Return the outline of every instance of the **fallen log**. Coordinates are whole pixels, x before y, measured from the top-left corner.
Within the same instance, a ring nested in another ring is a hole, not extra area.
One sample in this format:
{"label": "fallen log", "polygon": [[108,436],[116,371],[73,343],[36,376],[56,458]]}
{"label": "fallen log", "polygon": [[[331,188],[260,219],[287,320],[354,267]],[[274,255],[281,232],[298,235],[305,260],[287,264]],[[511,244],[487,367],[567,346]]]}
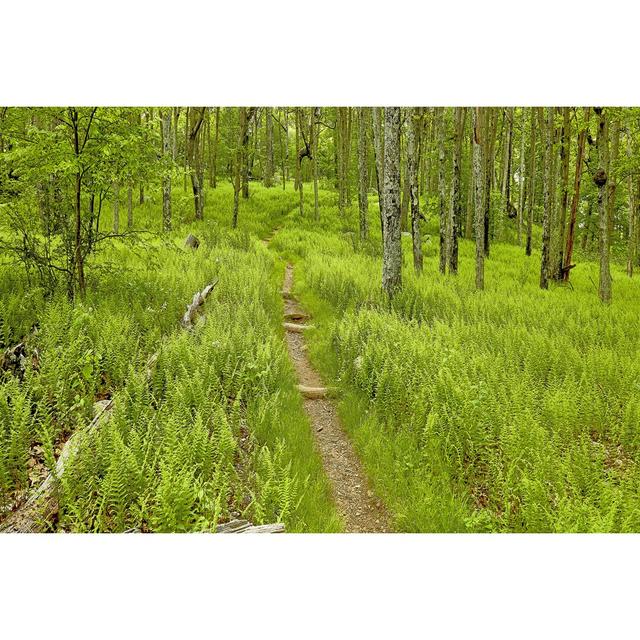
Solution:
{"label": "fallen log", "polygon": [[63,475],[66,463],[71,456],[77,453],[82,435],[91,433],[105,420],[109,419],[113,406],[113,399],[97,401],[94,406],[96,411],[96,415],[86,428],[76,432],[67,440],[57,461],[55,470],[49,473],[43,482],[30,496],[24,506],[9,516],[0,526],[0,532],[10,532],[33,533],[43,532],[47,530],[49,521],[58,510],[57,496],[55,490],[57,480]]}
{"label": "fallen log", "polygon": [[260,525],[252,525],[248,520],[233,520],[216,527],[216,533],[285,533],[285,526],[283,523],[279,523]]}
{"label": "fallen log", "polygon": [[208,285],[200,292],[196,292],[190,305],[188,305],[187,309],[181,320],[181,326],[186,329],[192,328],[194,323],[195,318],[198,311],[204,304],[206,300],[218,282],[218,278]]}
{"label": "fallen log", "polygon": [[288,331],[297,333],[301,333],[306,330],[315,328],[314,325],[297,324],[293,323],[285,322],[283,324],[284,328]]}
{"label": "fallen log", "polygon": [[294,321],[300,321],[307,320],[311,317],[307,313],[300,311],[294,312],[288,312],[284,314],[285,320]]}
{"label": "fallen log", "polygon": [[326,387],[314,387],[298,384],[297,387],[302,396],[308,399],[323,399],[327,397],[330,393],[330,389]]}

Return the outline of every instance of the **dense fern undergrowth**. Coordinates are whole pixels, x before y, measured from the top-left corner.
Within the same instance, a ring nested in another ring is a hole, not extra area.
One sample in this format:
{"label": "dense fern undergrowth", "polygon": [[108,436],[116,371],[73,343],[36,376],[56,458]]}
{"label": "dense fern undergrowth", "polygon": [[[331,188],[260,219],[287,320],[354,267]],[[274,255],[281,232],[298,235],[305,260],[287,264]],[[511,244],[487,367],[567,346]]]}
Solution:
{"label": "dense fern undergrowth", "polygon": [[[174,232],[159,236],[160,201],[151,199],[135,209],[135,227],[150,232],[134,243],[117,241],[94,259],[86,300],[71,304],[62,291],[47,296],[14,267],[0,266],[0,338],[4,349],[25,337],[37,350],[21,381],[7,374],[0,388],[0,516],[16,506],[53,466],[64,441],[90,421],[95,400],[114,397],[113,417],[83,439],[59,484],[60,513],[53,529],[73,531],[207,531],[232,517],[245,517],[256,523],[283,521],[289,531],[341,531],[282,339],[280,290],[284,259],[296,262],[295,292],[314,317],[315,329],[307,332],[310,356],[327,381],[340,389],[339,410],[377,493],[384,499],[399,531],[640,531],[640,438],[638,284],[613,265],[614,297],[611,306],[597,300],[597,265],[580,255],[569,286],[538,287],[539,252],[527,259],[511,228],[504,229],[507,242],[494,243],[486,263],[485,292],[474,291],[472,242],[460,241],[460,275],[453,277],[438,274],[436,230],[426,202],[425,272],[417,278],[411,265],[410,238],[405,238],[404,288],[390,306],[380,291],[381,258],[377,203],[372,197],[369,209],[371,239],[361,244],[356,237],[356,203],[341,220],[333,192],[320,190],[320,220],[314,220],[312,190],[305,188],[305,216],[298,215],[296,191],[252,185],[250,200],[242,200],[239,229],[230,229],[233,189],[225,184],[207,192],[204,222],[193,222],[191,194],[174,190]],[[216,277],[219,282],[193,332],[182,331],[177,322],[194,293]],[[203,241],[198,251],[185,250],[182,243],[190,231]],[[150,378],[147,374],[148,357],[161,352]],[[268,249],[258,241],[279,228]]]}
{"label": "dense fern undergrowth", "polygon": [[362,246],[344,224],[331,215],[322,216],[322,228],[299,218],[275,237],[272,246],[298,264],[296,290],[316,318],[317,329],[309,333],[311,356],[324,375],[342,389],[341,414],[376,488],[389,506],[399,531],[474,532],[611,532],[640,530],[640,398],[639,324],[637,320],[640,286],[618,265],[613,266],[614,301],[609,307],[597,301],[597,264],[581,259],[571,275],[571,286],[555,286],[548,292],[538,288],[540,252],[528,258],[520,246],[496,242],[486,263],[486,291],[474,290],[474,244],[462,240],[458,277],[438,274],[437,235],[432,225],[424,244],[426,255],[424,273],[417,278],[412,271],[410,238],[405,238],[403,289],[389,307],[380,290],[381,265],[375,203],[370,203],[373,238]]}
{"label": "dense fern undergrowth", "polygon": [[[288,531],[337,531],[342,527],[329,498],[329,493],[282,340],[281,267],[259,242],[296,203],[294,191],[257,190],[243,206],[240,229],[229,229],[231,188],[223,186],[208,193],[204,221],[193,223],[189,194],[174,193],[174,232],[167,236],[143,235],[136,243],[116,242],[96,258],[86,299],[71,304],[62,290],[51,297],[32,287],[23,274],[8,265],[0,272],[2,337],[5,348],[26,337],[38,357],[29,358],[22,381],[7,374],[0,389],[0,516],[20,504],[54,464],[63,444],[77,430],[81,435],[81,445],[66,467],[58,489],[60,509],[55,529],[73,531],[206,531],[233,517],[246,517],[255,523],[284,522]],[[179,319],[194,293],[216,278],[218,282],[193,332],[179,329]],[[91,419],[94,400],[114,398],[113,415],[100,428],[85,434],[83,429]],[[160,204],[149,201],[135,210],[135,228],[157,231]],[[202,241],[196,252],[182,246],[189,231]],[[146,367],[150,354],[160,353],[149,380]]]}

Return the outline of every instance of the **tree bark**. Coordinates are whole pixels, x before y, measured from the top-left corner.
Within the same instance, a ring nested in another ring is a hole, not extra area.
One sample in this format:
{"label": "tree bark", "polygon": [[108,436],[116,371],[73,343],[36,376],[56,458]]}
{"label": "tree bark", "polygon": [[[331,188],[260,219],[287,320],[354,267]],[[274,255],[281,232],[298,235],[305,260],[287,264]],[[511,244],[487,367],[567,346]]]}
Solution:
{"label": "tree bark", "polygon": [[531,256],[532,250],[532,235],[535,197],[536,179],[536,126],[535,128],[536,114],[533,107],[531,112],[530,135],[530,159],[529,182],[529,197],[528,208],[526,245],[525,252],[527,256]]}
{"label": "tree bark", "polygon": [[567,234],[565,255],[563,267],[563,282],[569,282],[571,264],[574,242],[578,206],[580,198],[580,190],[586,137],[589,124],[589,108],[584,108],[584,114],[585,122],[578,136],[578,146],[576,160],[574,183],[570,216]]}
{"label": "tree bark", "polygon": [[439,270],[441,274],[445,274],[448,259],[447,234],[447,218],[446,195],[445,172],[445,131],[446,127],[445,116],[445,108],[439,108],[437,118],[438,140],[438,201],[439,223]]}
{"label": "tree bark", "polygon": [[527,110],[523,107],[522,112],[521,139],[519,166],[519,204],[517,218],[517,231],[518,245],[521,246],[522,242],[522,232],[526,190],[525,171],[525,151],[526,129],[526,116]]}
{"label": "tree bark", "polygon": [[383,256],[382,288],[391,299],[401,287],[402,255],[400,220],[400,107],[385,107],[384,112],[385,127],[384,136],[385,160],[384,165]]}
{"label": "tree bark", "polygon": [[539,108],[541,126],[545,133],[544,166],[544,211],[543,220],[541,258],[540,285],[541,289],[548,289],[548,281],[550,273],[550,232],[552,212],[551,188],[552,174],[552,135],[554,123],[553,108],[548,106],[546,117],[546,127],[545,125],[544,108]]}
{"label": "tree bark", "polygon": [[599,298],[604,303],[611,303],[611,282],[609,262],[609,232],[607,199],[608,163],[608,135],[605,108],[594,108],[595,113],[599,116],[599,125],[597,142],[598,158],[598,169],[593,178],[594,182],[598,188],[599,241],[599,256],[600,262],[599,285]]}
{"label": "tree bark", "polygon": [[273,147],[273,124],[271,107],[265,107],[265,139],[266,145],[265,156],[264,186],[268,188],[272,187],[273,183],[274,164]]}
{"label": "tree bark", "polygon": [[[163,231],[167,232],[171,230],[171,170],[166,168],[162,178],[162,209]],[[171,152],[171,113],[167,108],[161,112],[162,128],[163,155],[164,161],[168,164]]]}
{"label": "tree bark", "polygon": [[[633,271],[635,259],[636,245],[635,246],[636,236],[636,220],[633,173],[629,167],[627,179],[628,201],[628,235],[627,258],[627,264],[626,268],[627,274],[630,278],[633,276]],[[630,166],[633,155],[631,132],[629,127],[626,132],[626,153]]]}
{"label": "tree bark", "polygon": [[454,110],[454,117],[455,135],[452,166],[452,173],[450,218],[448,226],[449,232],[449,273],[456,276],[458,269],[458,238],[462,213],[461,188],[461,172],[462,146],[464,134],[465,107],[456,107]]}
{"label": "tree bark", "polygon": [[320,126],[321,108],[319,107],[314,107],[312,114],[311,132],[312,140],[311,146],[312,150],[313,174],[314,196],[314,217],[317,222],[320,218],[319,205],[319,177],[318,154]]}
{"label": "tree bark", "polygon": [[368,171],[367,144],[368,112],[366,107],[358,107],[358,123],[359,127],[358,136],[358,166],[359,188],[358,194],[359,210],[359,221],[360,241],[363,242],[368,239]]}
{"label": "tree bark", "polygon": [[372,113],[373,125],[373,130],[374,150],[376,173],[376,179],[378,195],[381,230],[384,228],[383,216],[384,202],[384,152],[384,132],[382,128],[383,108],[378,107],[373,107]]}
{"label": "tree bark", "polygon": [[419,131],[420,115],[419,107],[408,108],[409,119],[408,126],[407,143],[408,175],[406,179],[409,185],[409,191],[412,241],[414,269],[418,274],[422,272],[423,264],[422,247],[420,229],[420,214],[418,192],[418,173],[419,159],[416,139]]}
{"label": "tree bark", "polygon": [[474,107],[472,112],[473,124],[473,165],[474,187],[475,214],[474,218],[475,238],[476,249],[475,254],[475,279],[476,289],[480,290],[484,290],[484,262],[485,252],[484,241],[485,237],[484,230],[484,207],[483,194],[484,178],[482,166],[482,145],[487,143],[483,138],[483,134],[481,121],[483,118],[479,107]]}

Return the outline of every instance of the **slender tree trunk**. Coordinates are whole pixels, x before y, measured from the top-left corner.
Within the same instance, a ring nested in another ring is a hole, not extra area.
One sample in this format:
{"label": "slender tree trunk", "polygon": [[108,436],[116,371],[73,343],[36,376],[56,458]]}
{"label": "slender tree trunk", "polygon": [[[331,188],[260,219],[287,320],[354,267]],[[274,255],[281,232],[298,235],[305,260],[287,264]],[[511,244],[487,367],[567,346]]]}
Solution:
{"label": "slender tree trunk", "polygon": [[113,190],[113,204],[112,202],[113,210],[113,232],[118,235],[119,231],[119,184],[117,181],[113,183],[112,192]]}
{"label": "slender tree trunk", "polygon": [[535,199],[536,179],[536,126],[535,128],[536,114],[533,107],[531,111],[530,136],[530,159],[529,182],[529,197],[528,208],[526,245],[525,252],[527,256],[531,256],[532,250],[532,235]]}
{"label": "slender tree trunk", "polygon": [[445,108],[439,108],[437,117],[438,137],[438,200],[439,222],[439,270],[441,274],[445,274],[448,258],[447,254],[448,250],[447,243],[447,218],[446,195],[445,172],[445,131],[446,127],[445,116]]}
{"label": "slender tree trunk", "polygon": [[474,153],[474,141],[473,108],[472,110],[472,114],[469,139],[468,169],[469,181],[469,187],[467,197],[467,206],[465,228],[465,238],[471,241],[473,234],[475,203],[475,177],[473,161]]}
{"label": "slender tree trunk", "polygon": [[304,214],[304,196],[303,191],[302,168],[302,159],[301,152],[299,148],[299,137],[298,132],[302,133],[303,117],[300,107],[296,107],[296,137],[298,141],[298,146],[296,150],[296,165],[297,171],[296,173],[298,181],[299,201],[299,211],[301,218]]}
{"label": "slender tree trunk", "polygon": [[570,275],[571,264],[574,242],[578,206],[580,198],[580,191],[586,136],[588,128],[589,118],[589,108],[585,108],[584,113],[585,123],[578,136],[578,145],[575,170],[574,185],[569,223],[566,242],[566,249],[563,267],[563,281],[568,283]]}
{"label": "slender tree trunk", "polygon": [[265,107],[265,120],[266,152],[264,178],[264,186],[270,188],[273,184],[274,161],[273,150],[273,124],[271,107]]}
{"label": "slender tree trunk", "polygon": [[519,204],[517,218],[517,231],[518,245],[522,246],[522,232],[526,190],[525,171],[525,151],[526,129],[526,120],[527,108],[522,108],[521,140],[519,166]]}
{"label": "slender tree trunk", "polygon": [[546,117],[546,127],[545,123],[544,109],[540,107],[540,112],[541,128],[545,133],[544,166],[544,210],[542,236],[542,252],[540,278],[540,287],[543,289],[548,289],[548,281],[550,273],[550,232],[552,212],[551,187],[552,177],[552,136],[554,124],[553,108],[548,106]]}
{"label": "slender tree trunk", "polygon": [[129,185],[127,191],[127,225],[129,229],[133,227],[133,189],[131,185]]}
{"label": "slender tree trunk", "polygon": [[242,189],[242,197],[245,199],[249,199],[249,133],[250,119],[247,108],[243,108],[244,118],[243,130],[244,134],[242,140],[242,151],[241,158],[242,162],[241,167]]}
{"label": "slender tree trunk", "polygon": [[313,173],[314,197],[314,217],[317,222],[320,218],[319,207],[319,188],[318,190],[319,175],[318,156],[321,108],[319,107],[314,107],[312,114],[311,132],[312,138]]}
{"label": "slender tree trunk", "polygon": [[482,165],[482,144],[486,145],[486,140],[483,140],[483,134],[481,122],[483,118],[479,107],[474,107],[472,112],[473,122],[473,164],[474,186],[475,214],[474,219],[476,249],[475,256],[476,278],[476,289],[480,290],[484,290],[484,260],[485,254],[484,241],[485,237],[484,230],[484,208],[483,193],[484,179]]}
{"label": "slender tree trunk", "polygon": [[400,107],[385,107],[384,112],[385,123],[384,140],[385,157],[384,172],[383,263],[382,288],[391,299],[402,286],[402,253],[400,219]]}
{"label": "slender tree trunk", "polygon": [[385,165],[384,158],[384,132],[382,128],[383,109],[377,107],[373,107],[372,115],[373,123],[373,137],[374,143],[373,147],[374,151],[376,171],[376,179],[379,203],[379,208],[381,231],[384,227],[384,216],[383,212],[384,206],[384,169]]}
{"label": "slender tree trunk", "polygon": [[238,107],[238,139],[234,165],[234,199],[232,223],[232,228],[237,228],[239,209],[239,199],[241,188],[241,178],[243,159],[243,154],[245,130],[247,120],[246,107]]}
{"label": "slender tree trunk", "polygon": [[606,117],[604,108],[594,108],[595,113],[599,116],[599,125],[597,142],[598,156],[598,169],[594,175],[593,180],[598,189],[599,242],[600,273],[599,282],[599,296],[602,302],[607,303],[611,302],[611,282],[609,262],[609,232],[607,199],[608,163],[608,135]]}
{"label": "slender tree trunk", "polygon": [[502,191],[504,208],[500,217],[499,222],[498,237],[502,240],[503,227],[504,221],[509,219],[511,207],[511,174],[512,158],[513,134],[514,108],[510,107],[506,109],[505,124],[506,129],[505,136],[505,157],[503,161]]}
{"label": "slender tree trunk", "polygon": [[463,143],[464,129],[465,107],[456,107],[454,110],[454,117],[455,135],[452,166],[451,203],[450,209],[449,232],[449,274],[457,275],[458,268],[458,242],[459,228],[462,212],[461,191],[460,193],[461,175],[462,143]]}
{"label": "slender tree trunk", "polygon": [[486,123],[485,128],[484,160],[485,170],[484,177],[485,181],[484,200],[484,245],[485,257],[489,257],[490,253],[490,227],[491,197],[492,187],[494,183],[495,155],[495,143],[497,124],[498,118],[494,108],[485,108]]}
{"label": "slender tree trunk", "polygon": [[418,173],[419,159],[417,147],[417,136],[420,119],[419,108],[408,108],[409,121],[407,133],[407,146],[408,176],[406,177],[409,187],[410,211],[414,269],[418,274],[422,272],[423,266],[423,262],[421,238],[419,220],[420,222],[420,214],[418,192]]}
{"label": "slender tree trunk", "polygon": [[359,206],[359,222],[360,238],[361,242],[367,241],[368,235],[368,169],[367,148],[368,110],[364,107],[358,107],[358,123],[359,127],[358,144],[358,166],[359,188],[358,196]]}
{"label": "slender tree trunk", "polygon": [[571,137],[570,122],[570,111],[569,107],[562,107],[563,121],[561,135],[560,160],[561,160],[561,182],[560,205],[558,227],[559,239],[557,249],[558,255],[555,269],[554,278],[559,281],[563,279],[564,269],[564,260],[565,238],[566,218],[568,203],[568,192],[569,170],[570,151],[569,142]]}
{"label": "slender tree trunk", "polygon": [[[631,278],[633,275],[633,269],[635,260],[636,244],[635,246],[636,236],[636,217],[634,191],[633,174],[630,168],[627,177],[628,203],[628,236],[627,259],[627,275]],[[626,152],[628,161],[630,166],[633,155],[631,133],[628,127],[626,134]]]}
{"label": "slender tree trunk", "polygon": [[611,242],[611,238],[614,232],[615,216],[615,209],[617,186],[617,178],[615,171],[617,166],[619,150],[620,128],[620,121],[616,118],[612,123],[610,134],[611,144],[611,149],[609,155],[607,174],[608,175],[607,186],[607,212],[609,235],[609,242]]}
{"label": "slender tree trunk", "polygon": [[[163,231],[167,232],[171,230],[171,170],[166,168],[162,178],[162,194],[163,200],[162,209]],[[165,163],[168,163],[171,152],[171,112],[166,108],[161,114],[162,128],[163,156]],[[175,136],[172,138],[175,140]]]}

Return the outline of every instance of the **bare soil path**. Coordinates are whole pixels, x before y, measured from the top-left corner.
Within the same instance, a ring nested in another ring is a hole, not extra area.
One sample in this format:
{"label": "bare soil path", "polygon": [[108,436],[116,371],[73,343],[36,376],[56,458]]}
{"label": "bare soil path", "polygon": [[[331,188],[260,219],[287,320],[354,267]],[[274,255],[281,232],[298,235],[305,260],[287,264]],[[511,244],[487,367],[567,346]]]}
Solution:
{"label": "bare soil path", "polygon": [[392,532],[391,520],[380,500],[375,497],[352,444],[342,427],[334,402],[326,396],[321,378],[313,368],[307,356],[302,326],[309,323],[308,317],[292,296],[293,266],[288,264],[285,271],[283,291],[287,347],[297,375],[300,389],[304,397],[304,408],[309,417],[326,474],[331,484],[334,501],[343,520],[346,532]]}

